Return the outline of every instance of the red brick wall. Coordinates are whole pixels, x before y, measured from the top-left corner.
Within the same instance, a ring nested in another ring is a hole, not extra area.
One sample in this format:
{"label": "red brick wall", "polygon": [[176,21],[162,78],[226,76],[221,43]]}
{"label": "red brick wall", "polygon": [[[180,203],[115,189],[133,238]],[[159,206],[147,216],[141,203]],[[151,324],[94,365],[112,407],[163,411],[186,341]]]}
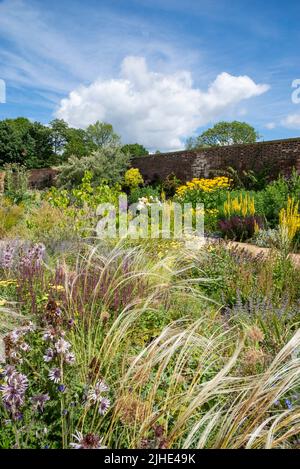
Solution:
{"label": "red brick wall", "polygon": [[34,169],[29,171],[29,184],[31,188],[42,189],[54,185],[55,178],[58,174],[58,170],[51,168],[45,168],[43,169]]}
{"label": "red brick wall", "polygon": [[[276,179],[279,174],[290,175],[294,166],[300,174],[300,138],[293,139],[282,140],[243,145],[236,145],[224,147],[218,147],[203,149],[195,151],[184,151],[168,153],[164,153],[133,159],[132,164],[133,167],[139,168],[146,182],[150,182],[159,179],[164,180],[170,173],[175,173],[178,178],[184,182],[196,177],[209,177],[214,175],[218,172],[226,169],[231,166],[240,173],[244,170],[252,170],[256,172],[267,172],[270,180]],[[29,183],[32,188],[41,189],[52,186],[55,182],[55,178],[58,173],[58,169],[48,168],[43,169],[34,169],[29,172]]]}
{"label": "red brick wall", "polygon": [[180,180],[184,182],[195,177],[210,177],[220,171],[225,170],[229,167],[232,167],[240,173],[244,170],[252,170],[258,173],[262,172],[266,172],[271,180],[275,179],[279,174],[290,175],[294,166],[300,173],[300,138],[276,141],[262,142],[251,144],[208,148],[195,151],[184,151],[152,155],[140,158],[135,158],[132,162],[132,166],[140,169],[145,181],[152,181],[158,178],[165,179],[169,174],[174,173]]}

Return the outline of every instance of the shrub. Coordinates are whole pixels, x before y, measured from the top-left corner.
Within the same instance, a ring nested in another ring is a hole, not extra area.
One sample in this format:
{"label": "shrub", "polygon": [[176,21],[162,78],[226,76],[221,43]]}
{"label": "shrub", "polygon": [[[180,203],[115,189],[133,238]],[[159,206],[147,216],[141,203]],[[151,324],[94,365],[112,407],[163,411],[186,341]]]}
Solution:
{"label": "shrub", "polygon": [[71,211],[64,210],[57,207],[52,207],[48,202],[44,201],[40,207],[36,207],[31,210],[26,221],[30,238],[35,242],[41,242],[52,251],[60,248],[67,242],[74,242],[79,236],[76,230],[76,225],[74,217]]}
{"label": "shrub", "polygon": [[272,247],[279,248],[280,246],[280,237],[279,230],[277,229],[270,229],[270,228],[266,230],[262,229],[255,233],[253,239],[252,237],[252,242],[256,245],[260,247],[268,248]]}
{"label": "shrub", "polygon": [[244,241],[252,238],[255,233],[259,229],[263,227],[263,220],[261,217],[252,215],[244,217],[234,215],[232,217],[220,220],[218,224],[219,229],[226,238],[231,239],[238,241]]}
{"label": "shrub", "polygon": [[137,188],[133,189],[130,194],[128,200],[130,205],[131,204],[138,203],[139,199],[153,197],[153,199],[159,198],[161,194],[159,188],[154,188],[150,186],[146,186],[148,187]]}
{"label": "shrub", "polygon": [[169,174],[167,177],[163,182],[162,184],[162,188],[165,193],[167,197],[173,197],[181,183],[181,182],[176,176],[174,173]]}
{"label": "shrub", "polygon": [[138,168],[131,168],[125,172],[124,181],[126,187],[130,189],[132,189],[136,188],[144,183],[143,177],[142,176]]}
{"label": "shrub", "polygon": [[8,164],[4,166],[5,172],[5,195],[11,199],[14,203],[18,203],[25,200],[29,198],[28,189],[28,178],[27,171],[25,167],[16,163]]}
{"label": "shrub", "polygon": [[176,195],[179,201],[186,203],[192,203],[194,207],[198,203],[203,203],[205,206],[205,208],[215,208],[219,206],[223,200],[226,192],[230,188],[231,180],[226,177],[217,177],[212,179],[207,179],[203,178],[201,179],[195,178],[191,181],[179,187],[176,191]]}
{"label": "shrub", "polygon": [[0,205],[0,238],[7,236],[13,228],[17,227],[22,221],[24,217],[24,208],[20,205],[12,205],[8,199],[4,199]]}
{"label": "shrub", "polygon": [[71,188],[80,184],[86,172],[91,171],[93,175],[92,180],[92,185],[98,185],[105,181],[110,184],[114,184],[122,181],[124,173],[129,165],[129,158],[128,154],[124,153],[118,148],[103,148],[94,152],[89,156],[80,158],[74,157],[69,158],[68,162],[61,167],[61,171],[57,179],[58,186],[64,188]]}

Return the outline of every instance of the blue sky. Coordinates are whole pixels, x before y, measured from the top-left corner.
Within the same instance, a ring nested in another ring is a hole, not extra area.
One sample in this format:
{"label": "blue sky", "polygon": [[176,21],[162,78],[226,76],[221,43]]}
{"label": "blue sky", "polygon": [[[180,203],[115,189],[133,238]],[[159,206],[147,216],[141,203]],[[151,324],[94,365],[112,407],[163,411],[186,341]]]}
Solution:
{"label": "blue sky", "polygon": [[0,79],[5,80],[7,90],[6,103],[0,103],[0,118],[23,116],[46,123],[56,116],[64,118],[73,126],[84,127],[97,119],[111,122],[126,142],[138,141],[151,149],[169,150],[183,148],[185,137],[197,134],[219,120],[244,120],[255,126],[265,140],[300,136],[300,105],[292,102],[292,81],[300,78],[299,44],[300,40],[300,2],[293,1],[219,0],[113,0],[61,1],[3,0],[0,4]]}

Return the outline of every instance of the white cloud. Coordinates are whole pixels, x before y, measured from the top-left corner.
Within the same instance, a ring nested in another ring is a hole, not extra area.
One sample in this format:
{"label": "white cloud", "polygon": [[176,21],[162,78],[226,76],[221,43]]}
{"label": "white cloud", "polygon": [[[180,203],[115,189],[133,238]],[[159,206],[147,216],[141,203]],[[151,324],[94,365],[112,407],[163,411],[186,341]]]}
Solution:
{"label": "white cloud", "polygon": [[229,108],[246,99],[263,94],[269,89],[268,85],[255,83],[249,76],[233,76],[224,72],[218,75],[205,92],[194,87],[190,72],[182,71],[171,74],[166,74],[149,71],[144,57],[128,56],[122,61],[120,77],[114,79],[106,80],[98,79],[88,86],[82,86],[72,91],[67,98],[62,100],[56,116],[64,119],[71,125],[77,127],[84,127],[98,120],[110,122],[121,135],[124,142],[139,142],[150,149],[173,150],[183,148],[182,140],[186,137],[192,135],[198,127],[202,126],[217,118]]}
{"label": "white cloud", "polygon": [[275,128],[276,128],[276,123],[274,122],[269,122],[264,126],[268,129],[271,130]]}
{"label": "white cloud", "polygon": [[300,129],[300,114],[291,114],[284,118],[281,122],[283,126],[288,128],[295,129]]}

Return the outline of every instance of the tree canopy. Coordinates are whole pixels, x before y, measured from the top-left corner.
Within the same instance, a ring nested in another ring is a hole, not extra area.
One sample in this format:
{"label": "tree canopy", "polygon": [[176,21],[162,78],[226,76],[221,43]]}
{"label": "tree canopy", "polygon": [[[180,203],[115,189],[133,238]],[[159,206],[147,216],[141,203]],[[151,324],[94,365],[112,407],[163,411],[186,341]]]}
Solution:
{"label": "tree canopy", "polygon": [[205,131],[199,137],[192,137],[187,140],[186,145],[186,149],[195,149],[203,147],[220,146],[224,146],[236,144],[240,144],[255,143],[260,137],[257,131],[252,126],[245,122],[240,122],[238,121],[228,122],[223,121],[216,124],[211,128]]}
{"label": "tree canopy", "polygon": [[122,145],[120,136],[114,130],[112,125],[108,123],[98,121],[84,129],[71,128],[63,119],[54,119],[48,125],[44,125],[38,122],[32,122],[26,118],[20,117],[15,119],[7,119],[0,121],[0,168],[9,163],[17,163],[21,164],[29,169],[46,167],[64,164],[71,156],[79,159],[90,156],[94,152],[107,148],[118,149],[131,158],[138,156],[143,156],[148,153],[146,149],[138,143]]}
{"label": "tree canopy", "polygon": [[18,118],[13,120],[11,119],[0,121],[0,166],[9,163],[18,163],[30,168],[38,168],[50,165],[54,163],[54,154],[52,149],[51,136],[51,130],[38,122],[32,122],[25,118]]}
{"label": "tree canopy", "polygon": [[149,154],[149,153],[146,148],[143,145],[136,143],[132,144],[129,144],[123,145],[121,149],[124,153],[128,153],[129,154],[131,158],[142,157]]}

